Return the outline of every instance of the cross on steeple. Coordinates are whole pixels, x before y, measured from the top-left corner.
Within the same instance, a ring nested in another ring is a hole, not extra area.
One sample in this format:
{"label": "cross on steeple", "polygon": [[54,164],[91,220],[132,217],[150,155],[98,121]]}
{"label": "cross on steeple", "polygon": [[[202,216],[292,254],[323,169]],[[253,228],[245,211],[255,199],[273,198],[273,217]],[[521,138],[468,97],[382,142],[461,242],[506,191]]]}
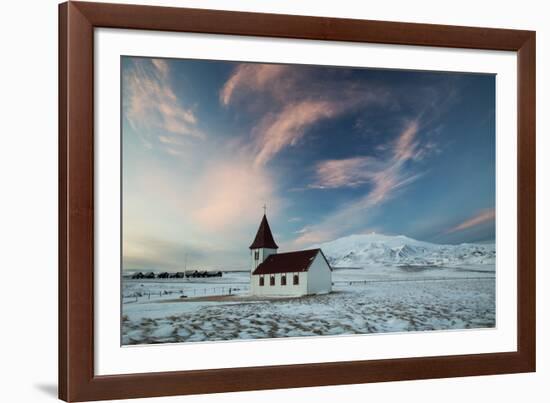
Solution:
{"label": "cross on steeple", "polygon": [[265,202],[263,206],[264,214],[253,242],[249,247],[252,258],[252,270],[254,270],[269,256],[277,253],[278,247],[274,240],[266,215],[267,206]]}

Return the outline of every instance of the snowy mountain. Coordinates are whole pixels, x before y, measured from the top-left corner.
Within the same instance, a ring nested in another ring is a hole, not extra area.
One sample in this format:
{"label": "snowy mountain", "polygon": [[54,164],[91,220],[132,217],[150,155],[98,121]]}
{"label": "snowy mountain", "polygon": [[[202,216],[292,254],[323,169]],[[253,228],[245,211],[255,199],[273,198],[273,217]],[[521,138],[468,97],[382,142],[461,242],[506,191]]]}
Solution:
{"label": "snowy mountain", "polygon": [[427,265],[444,266],[452,265],[495,264],[495,244],[474,244],[442,245],[419,241],[402,235],[393,236],[371,233],[370,234],[352,235],[321,244],[315,246],[322,249],[325,255],[333,267],[360,267],[372,265],[400,265],[423,266]]}

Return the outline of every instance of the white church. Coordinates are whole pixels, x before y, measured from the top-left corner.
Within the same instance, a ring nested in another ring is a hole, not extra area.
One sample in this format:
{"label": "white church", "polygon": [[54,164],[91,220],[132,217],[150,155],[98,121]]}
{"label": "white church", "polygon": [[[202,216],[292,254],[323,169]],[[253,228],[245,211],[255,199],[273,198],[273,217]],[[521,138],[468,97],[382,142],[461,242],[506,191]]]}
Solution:
{"label": "white church", "polygon": [[278,247],[274,240],[265,212],[255,238],[249,248],[252,256],[251,285],[251,294],[258,296],[288,296],[293,297],[316,294],[325,294],[331,292],[332,286],[332,269],[321,249],[315,249],[283,253],[277,253]]}

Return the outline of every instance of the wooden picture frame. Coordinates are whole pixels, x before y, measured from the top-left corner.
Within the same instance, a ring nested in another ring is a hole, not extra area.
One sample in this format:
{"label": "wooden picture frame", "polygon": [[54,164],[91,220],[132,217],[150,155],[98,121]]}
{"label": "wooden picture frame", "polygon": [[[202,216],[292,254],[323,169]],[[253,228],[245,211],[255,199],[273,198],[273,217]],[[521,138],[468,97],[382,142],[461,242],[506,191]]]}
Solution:
{"label": "wooden picture frame", "polygon": [[[59,5],[59,398],[68,401],[99,400],[330,385],[527,372],[535,370],[535,32],[527,31],[388,22],[144,6],[68,2]],[[94,29],[99,27],[305,39],[494,50],[516,51],[518,58],[518,122],[517,133],[518,155],[518,235],[518,264],[517,268],[518,292],[517,330],[518,350],[514,352],[290,365],[105,376],[95,376],[94,371],[94,62]]]}

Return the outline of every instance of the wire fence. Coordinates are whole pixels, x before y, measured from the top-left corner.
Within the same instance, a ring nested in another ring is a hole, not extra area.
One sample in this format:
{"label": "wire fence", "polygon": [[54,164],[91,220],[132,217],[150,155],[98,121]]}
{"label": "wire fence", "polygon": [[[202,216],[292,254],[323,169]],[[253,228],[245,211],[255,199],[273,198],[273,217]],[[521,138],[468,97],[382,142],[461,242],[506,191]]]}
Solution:
{"label": "wire fence", "polygon": [[245,286],[234,287],[224,286],[218,286],[216,287],[206,287],[177,290],[142,291],[127,294],[122,297],[124,303],[135,303],[140,301],[149,300],[180,298],[180,299],[198,297],[221,296],[228,296],[246,293],[249,291],[249,287]]}

